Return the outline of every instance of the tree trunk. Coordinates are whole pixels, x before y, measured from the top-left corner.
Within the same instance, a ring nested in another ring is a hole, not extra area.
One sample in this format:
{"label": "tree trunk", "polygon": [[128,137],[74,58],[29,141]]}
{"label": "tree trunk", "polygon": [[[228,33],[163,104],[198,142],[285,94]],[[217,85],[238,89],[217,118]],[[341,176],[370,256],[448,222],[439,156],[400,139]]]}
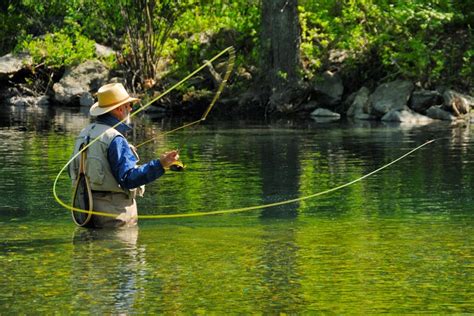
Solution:
{"label": "tree trunk", "polygon": [[297,85],[300,62],[299,54],[300,48],[300,29],[297,5],[297,0],[262,0],[261,34],[260,71],[261,69],[261,82],[268,93],[268,97],[272,97],[270,112],[276,109],[276,104],[280,98],[274,96],[283,95],[283,91],[289,88],[289,86]]}

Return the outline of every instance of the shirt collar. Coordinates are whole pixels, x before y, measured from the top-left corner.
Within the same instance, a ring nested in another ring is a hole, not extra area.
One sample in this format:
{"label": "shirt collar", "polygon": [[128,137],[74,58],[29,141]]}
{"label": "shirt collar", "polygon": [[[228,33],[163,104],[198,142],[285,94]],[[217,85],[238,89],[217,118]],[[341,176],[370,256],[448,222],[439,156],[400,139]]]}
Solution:
{"label": "shirt collar", "polygon": [[[97,117],[96,122],[110,126],[114,126],[121,121],[116,118],[109,113],[107,113]],[[114,128],[120,133],[124,134],[130,130],[132,130],[130,126],[124,123],[121,123]]]}

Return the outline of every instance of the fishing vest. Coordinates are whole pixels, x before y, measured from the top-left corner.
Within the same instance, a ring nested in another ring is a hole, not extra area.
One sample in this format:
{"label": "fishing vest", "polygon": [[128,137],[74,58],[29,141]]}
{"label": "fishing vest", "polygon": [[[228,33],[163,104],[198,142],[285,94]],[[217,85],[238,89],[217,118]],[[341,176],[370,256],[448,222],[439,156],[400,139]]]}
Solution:
{"label": "fishing vest", "polygon": [[[134,189],[125,189],[121,187],[113,175],[108,160],[108,148],[115,137],[123,135],[114,128],[100,123],[93,123],[83,129],[76,139],[74,149],[73,155],[77,154],[83,144],[85,145],[99,137],[94,143],[86,149],[87,155],[84,168],[85,174],[89,181],[92,191],[118,192],[127,194],[131,199],[137,196],[143,196],[145,189],[144,185]],[[69,173],[74,185],[79,171],[80,155],[74,159],[69,168]],[[138,155],[132,146],[129,146],[138,160]]]}

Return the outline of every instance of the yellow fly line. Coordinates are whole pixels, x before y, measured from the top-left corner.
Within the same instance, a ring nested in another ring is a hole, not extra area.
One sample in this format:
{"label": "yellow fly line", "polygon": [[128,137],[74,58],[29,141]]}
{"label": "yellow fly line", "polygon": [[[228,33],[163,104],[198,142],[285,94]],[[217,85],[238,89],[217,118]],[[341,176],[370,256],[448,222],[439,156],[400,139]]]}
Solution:
{"label": "yellow fly line", "polygon": [[[322,191],[312,194],[296,198],[273,203],[237,208],[212,211],[193,212],[174,214],[144,215],[137,215],[141,219],[165,219],[215,215],[237,213],[262,209],[289,204],[325,195],[352,185],[365,179],[396,163],[412,154],[436,140],[432,139],[411,150],[394,160],[356,179],[341,185]],[[229,56],[226,73],[214,97],[209,106],[199,120],[185,124],[175,129],[159,134],[165,135],[196,125],[205,120],[223,90],[232,70],[235,59],[235,52],[233,47],[229,47],[218,54],[183,79],[139,109],[131,114],[132,117],[142,111],[155,102],[188,80],[218,58],[227,53]],[[53,186],[53,194],[56,201],[62,206],[68,209],[72,212],[78,212],[107,217],[115,217],[116,215],[104,212],[93,211],[77,208],[62,201],[58,196],[56,190],[58,180],[61,175],[72,162],[76,158],[85,150],[100,138],[100,136],[91,141],[85,146],[66,163],[59,172],[55,179]],[[135,146],[139,147],[149,143],[153,138]],[[112,127],[113,129],[126,120],[123,120]]]}
{"label": "yellow fly line", "polygon": [[[191,126],[196,125],[205,120],[221,94],[229,78],[233,68],[235,60],[235,49],[231,46],[222,51],[206,62],[187,76],[159,95],[137,110],[131,113],[130,117],[132,117],[144,110],[152,104],[165,96],[201,71],[223,55],[228,54],[227,68],[224,76],[213,99],[200,119],[196,121],[186,124],[170,131],[164,132],[145,142],[138,145],[137,148],[151,141],[158,136],[166,135]],[[74,155],[70,158],[68,162],[61,168],[56,177],[53,184],[53,195],[56,201],[62,206],[68,209],[72,212],[78,212],[105,216],[114,217],[114,215],[77,208],[72,205],[70,205],[60,199],[57,193],[57,184],[61,175],[72,162],[100,138],[103,134],[92,140]],[[115,128],[125,122],[126,118],[125,118],[110,128]]]}

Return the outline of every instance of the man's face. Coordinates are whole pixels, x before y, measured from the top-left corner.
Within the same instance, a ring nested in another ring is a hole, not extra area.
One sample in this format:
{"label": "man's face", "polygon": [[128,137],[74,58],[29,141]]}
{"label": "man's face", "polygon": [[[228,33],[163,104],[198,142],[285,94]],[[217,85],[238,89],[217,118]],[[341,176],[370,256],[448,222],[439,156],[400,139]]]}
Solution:
{"label": "man's face", "polygon": [[131,115],[132,109],[131,103],[128,103],[123,105],[123,118],[121,119],[125,119],[125,123],[127,124],[130,124],[131,122],[130,113]]}

